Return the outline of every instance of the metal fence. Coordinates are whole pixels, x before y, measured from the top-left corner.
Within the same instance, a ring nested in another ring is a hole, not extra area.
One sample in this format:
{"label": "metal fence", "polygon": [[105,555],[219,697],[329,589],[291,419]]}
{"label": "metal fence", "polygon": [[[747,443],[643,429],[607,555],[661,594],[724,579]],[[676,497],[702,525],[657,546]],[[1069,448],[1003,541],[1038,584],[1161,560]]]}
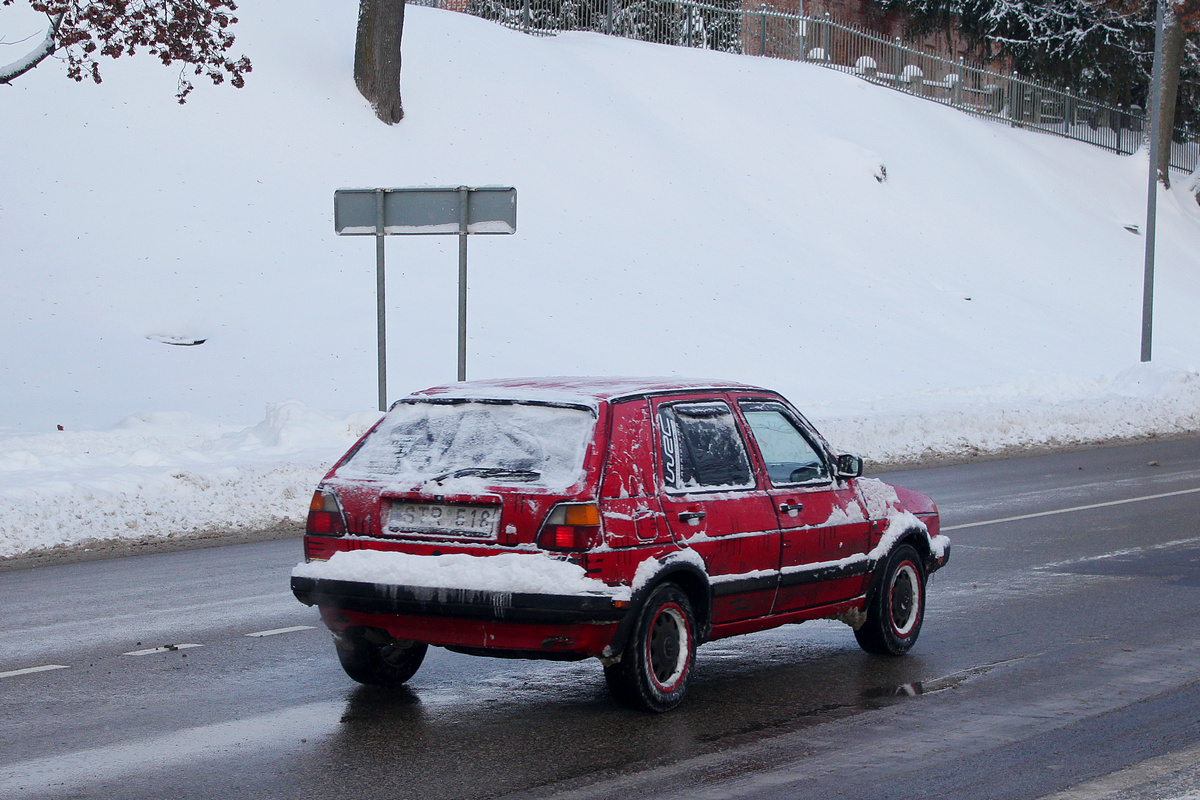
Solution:
{"label": "metal fence", "polygon": [[[957,108],[967,113],[1096,145],[1121,154],[1131,154],[1143,144],[1146,118],[1141,108],[1108,105],[1077,93],[1016,75],[987,69],[981,64],[934,55],[904,42],[823,18],[813,18],[763,5],[756,8],[744,8],[741,0],[717,0],[704,4],[693,0],[410,0],[416,3],[466,12],[532,34],[548,35],[564,31],[584,30],[643,41],[808,62],[856,75],[868,81]],[[1200,132],[1177,127],[1171,149],[1171,167],[1186,172],[1195,171],[1200,161]]]}

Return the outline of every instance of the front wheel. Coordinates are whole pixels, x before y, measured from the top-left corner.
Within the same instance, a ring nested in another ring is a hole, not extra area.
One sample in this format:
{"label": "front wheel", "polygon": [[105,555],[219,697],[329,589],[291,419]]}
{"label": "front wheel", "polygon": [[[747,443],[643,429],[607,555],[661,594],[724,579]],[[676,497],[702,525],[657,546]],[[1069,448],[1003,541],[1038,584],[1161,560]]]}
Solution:
{"label": "front wheel", "polygon": [[652,591],[641,609],[631,637],[619,662],[605,668],[605,676],[612,693],[621,702],[655,712],[663,712],[678,706],[685,696],[693,670],[696,647],[696,623],[691,604],[685,593],[674,583],[664,583]]}
{"label": "front wheel", "polygon": [[359,683],[384,687],[395,687],[404,684],[416,673],[422,663],[428,648],[426,643],[398,640],[374,629],[348,629],[333,636],[340,663],[348,676]]}
{"label": "front wheel", "polygon": [[925,602],[925,572],[922,560],[916,550],[907,544],[894,549],[884,564],[880,582],[868,604],[866,623],[854,633],[860,647],[868,653],[897,656],[905,654],[916,643],[923,621]]}

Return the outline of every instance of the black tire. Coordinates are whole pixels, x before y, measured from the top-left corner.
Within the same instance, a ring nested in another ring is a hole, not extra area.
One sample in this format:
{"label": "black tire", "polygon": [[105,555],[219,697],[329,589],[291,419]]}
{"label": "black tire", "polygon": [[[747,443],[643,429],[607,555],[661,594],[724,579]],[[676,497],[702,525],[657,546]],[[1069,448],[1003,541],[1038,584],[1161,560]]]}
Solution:
{"label": "black tire", "polygon": [[416,673],[423,661],[428,648],[427,643],[397,640],[374,630],[348,629],[340,634],[335,634],[334,639],[340,663],[349,677],[362,684],[385,687],[395,687],[404,684]]}
{"label": "black tire", "polygon": [[688,597],[675,583],[664,583],[652,591],[641,608],[634,628],[619,662],[605,668],[605,677],[614,697],[624,704],[655,712],[665,712],[679,705],[685,696],[694,670],[697,628],[694,613]]}
{"label": "black tire", "polygon": [[896,656],[905,655],[912,647],[918,638],[924,618],[926,579],[924,564],[917,551],[909,544],[895,548],[881,567],[880,580],[868,603],[866,624],[854,632],[858,643],[864,651],[874,654]]}

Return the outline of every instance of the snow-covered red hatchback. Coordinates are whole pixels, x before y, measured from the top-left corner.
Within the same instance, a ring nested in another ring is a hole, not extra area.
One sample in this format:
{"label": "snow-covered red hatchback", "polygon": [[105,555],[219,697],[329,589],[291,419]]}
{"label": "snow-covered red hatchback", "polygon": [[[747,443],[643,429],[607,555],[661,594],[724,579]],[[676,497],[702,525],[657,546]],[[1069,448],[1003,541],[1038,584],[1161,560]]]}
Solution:
{"label": "snow-covered red hatchback", "polygon": [[775,391],[735,383],[618,379],[539,379],[463,383],[421,391],[400,401],[329,472],[314,493],[304,542],[305,562],[292,571],[295,597],[320,609],[346,673],[364,684],[397,685],[413,677],[430,644],[477,655],[567,660],[597,657],[614,694],[625,702],[658,712],[681,702],[693,673],[697,646],[707,641],[817,618],[835,618],[851,625],[863,650],[899,656],[913,647],[923,623],[927,580],[950,556],[933,501],[923,495],[863,477],[860,458],[836,454],[803,416]]}

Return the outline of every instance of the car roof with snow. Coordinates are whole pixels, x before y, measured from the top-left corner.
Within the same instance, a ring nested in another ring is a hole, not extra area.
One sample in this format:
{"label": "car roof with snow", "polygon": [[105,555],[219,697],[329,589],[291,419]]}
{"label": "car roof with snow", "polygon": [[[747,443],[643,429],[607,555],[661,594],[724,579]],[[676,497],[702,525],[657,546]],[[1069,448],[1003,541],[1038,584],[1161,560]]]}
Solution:
{"label": "car roof with snow", "polygon": [[746,390],[776,394],[762,387],[727,381],[669,378],[608,377],[540,377],[473,381],[434,387],[416,392],[400,402],[429,398],[473,400],[477,399],[551,402],[580,405],[595,408],[602,402],[643,395],[668,392]]}

